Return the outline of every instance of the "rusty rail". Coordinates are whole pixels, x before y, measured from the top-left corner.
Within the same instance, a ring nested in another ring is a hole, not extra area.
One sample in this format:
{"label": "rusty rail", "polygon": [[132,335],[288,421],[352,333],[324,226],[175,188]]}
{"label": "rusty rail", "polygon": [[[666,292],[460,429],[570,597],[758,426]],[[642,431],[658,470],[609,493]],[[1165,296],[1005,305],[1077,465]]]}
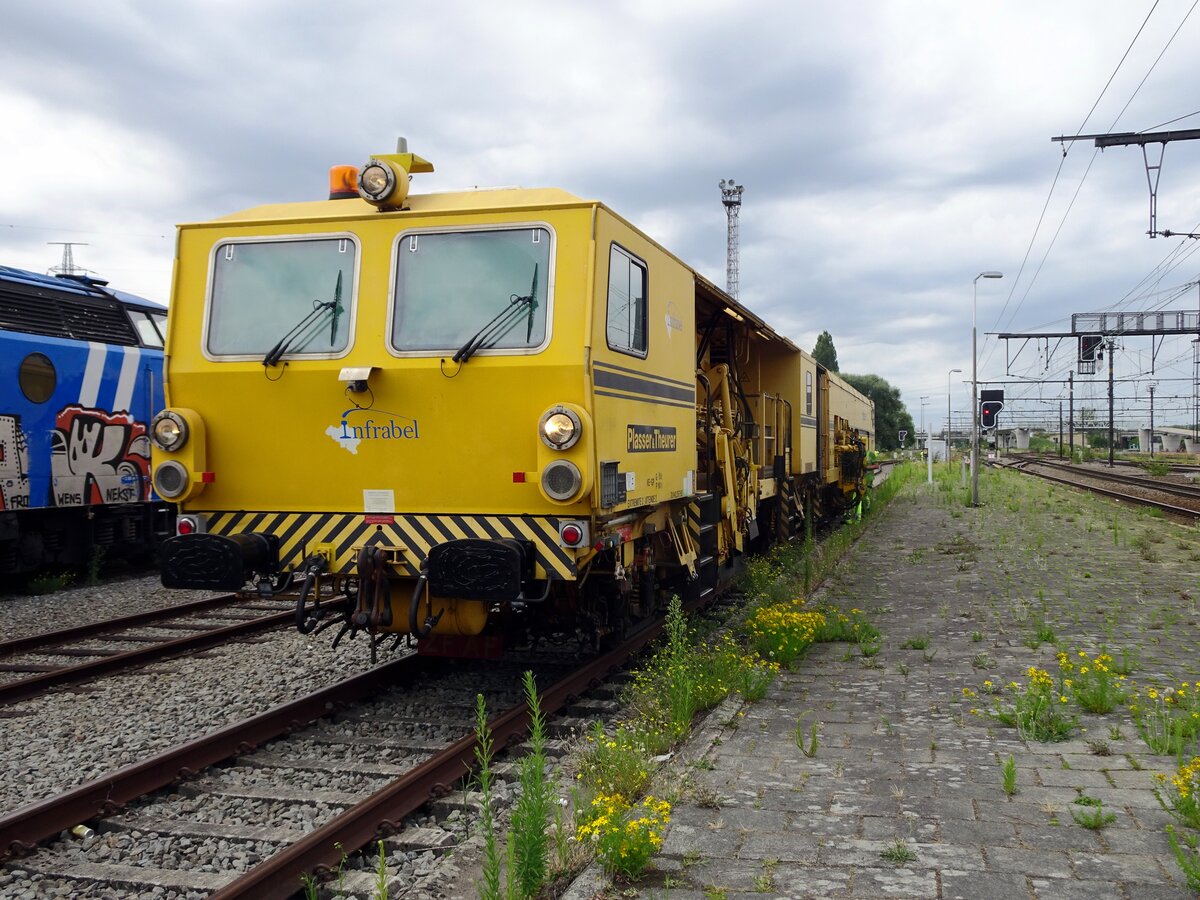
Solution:
{"label": "rusty rail", "polygon": [[36,802],[0,818],[0,858],[33,848],[39,843],[76,824],[119,809],[131,801],[327,715],[370,694],[407,681],[427,666],[428,660],[413,655],[388,663],[321,689],[313,693],[144,760],[97,778],[61,795]]}
{"label": "rusty rail", "polygon": [[[1022,465],[1012,467],[1026,474],[1069,486],[1095,494],[1131,503],[1159,509],[1168,514],[1174,515],[1195,522],[1200,522],[1200,511],[1113,490],[1044,472],[1034,471]],[[1076,470],[1078,477],[1092,477],[1103,479],[1103,475],[1092,476],[1089,472]],[[1043,465],[1039,462],[1032,462],[1031,465]]]}
{"label": "rusty rail", "polygon": [[96,676],[225,643],[231,639],[288,624],[294,621],[294,613],[290,611],[264,615],[260,618],[202,632],[73,666],[68,666],[48,672],[0,684],[0,704],[14,703],[37,695],[52,687],[79,682]]}
{"label": "rusty rail", "polygon": [[78,639],[95,637],[99,634],[124,630],[152,623],[202,612],[224,605],[230,605],[237,600],[236,595],[230,594],[170,607],[164,607],[126,616],[0,642],[0,658],[12,654],[17,654]]}
{"label": "rusty rail", "polygon": [[[475,735],[469,735],[357,805],[347,810],[213,894],[213,900],[271,900],[291,897],[300,889],[302,876],[309,872],[334,869],[346,852],[363,848],[380,834],[397,830],[403,817],[419,809],[424,803],[447,793],[453,784],[471,772],[476,744]],[[635,634],[616,649],[596,659],[538,694],[542,710],[548,715],[560,709],[583,690],[595,684],[661,633],[663,625],[660,619]],[[529,729],[529,710],[522,704],[488,722],[496,747],[503,747],[518,740]]]}

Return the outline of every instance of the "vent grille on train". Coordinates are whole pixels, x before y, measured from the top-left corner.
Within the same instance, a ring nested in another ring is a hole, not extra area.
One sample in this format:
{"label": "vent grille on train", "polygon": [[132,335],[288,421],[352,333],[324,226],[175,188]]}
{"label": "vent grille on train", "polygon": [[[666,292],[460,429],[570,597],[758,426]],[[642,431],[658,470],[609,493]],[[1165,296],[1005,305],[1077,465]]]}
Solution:
{"label": "vent grille on train", "polygon": [[626,480],[624,474],[618,471],[618,462],[613,461],[609,462],[601,462],[601,507],[610,508],[626,501]]}
{"label": "vent grille on train", "polygon": [[103,297],[63,296],[42,288],[8,283],[0,285],[0,329],[85,341],[94,341],[136,347],[139,342],[135,331],[120,303],[114,299]]}

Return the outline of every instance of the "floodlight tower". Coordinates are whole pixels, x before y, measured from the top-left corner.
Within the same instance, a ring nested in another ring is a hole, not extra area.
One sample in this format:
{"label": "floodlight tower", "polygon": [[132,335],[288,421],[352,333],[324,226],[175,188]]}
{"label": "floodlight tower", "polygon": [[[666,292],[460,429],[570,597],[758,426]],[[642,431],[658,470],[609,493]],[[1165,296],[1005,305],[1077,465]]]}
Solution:
{"label": "floodlight tower", "polygon": [[739,291],[738,236],[738,220],[744,186],[735,183],[733,179],[722,179],[719,184],[722,196],[722,201],[727,213],[727,292],[736,299]]}

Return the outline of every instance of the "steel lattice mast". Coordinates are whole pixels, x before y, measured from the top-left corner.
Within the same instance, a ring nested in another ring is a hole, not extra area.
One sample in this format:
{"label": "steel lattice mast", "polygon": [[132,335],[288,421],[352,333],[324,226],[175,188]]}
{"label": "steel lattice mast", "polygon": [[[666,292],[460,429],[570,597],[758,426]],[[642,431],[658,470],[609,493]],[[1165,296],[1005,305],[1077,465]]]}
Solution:
{"label": "steel lattice mast", "polygon": [[736,299],[739,292],[739,273],[738,250],[739,245],[738,228],[738,221],[744,185],[736,184],[733,179],[722,179],[719,184],[722,195],[722,201],[727,213],[727,280],[726,289],[729,294]]}
{"label": "steel lattice mast", "polygon": [[63,247],[61,265],[50,267],[49,273],[65,275],[77,275],[85,273],[86,269],[76,266],[73,259],[73,246],[89,246],[85,243],[73,242],[46,242],[50,245],[59,245]]}

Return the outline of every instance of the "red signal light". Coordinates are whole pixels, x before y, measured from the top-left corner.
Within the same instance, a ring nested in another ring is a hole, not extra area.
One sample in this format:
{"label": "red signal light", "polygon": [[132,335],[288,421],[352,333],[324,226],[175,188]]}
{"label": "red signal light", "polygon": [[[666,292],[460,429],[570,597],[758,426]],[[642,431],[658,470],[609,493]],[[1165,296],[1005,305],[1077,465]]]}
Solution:
{"label": "red signal light", "polygon": [[194,533],[195,529],[194,523],[189,518],[180,518],[177,523],[177,533],[181,535],[188,535]]}
{"label": "red signal light", "polygon": [[580,527],[574,524],[567,524],[561,529],[560,536],[565,545],[571,546],[577,546],[584,536]]}

